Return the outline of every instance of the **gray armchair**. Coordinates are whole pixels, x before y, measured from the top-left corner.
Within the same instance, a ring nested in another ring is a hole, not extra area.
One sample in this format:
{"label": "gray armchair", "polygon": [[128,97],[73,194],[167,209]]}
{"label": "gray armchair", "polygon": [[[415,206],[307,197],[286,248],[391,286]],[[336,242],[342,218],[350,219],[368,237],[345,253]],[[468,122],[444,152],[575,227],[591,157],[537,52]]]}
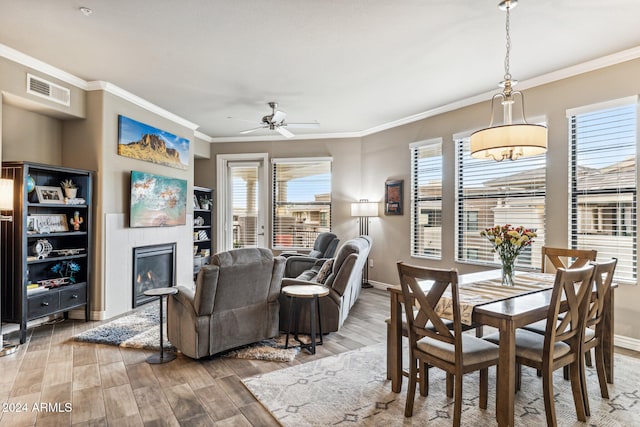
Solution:
{"label": "gray armchair", "polygon": [[339,241],[336,235],[330,232],[323,232],[318,235],[314,243],[313,249],[307,254],[285,252],[280,255],[287,258],[287,262],[284,273],[285,277],[296,277],[304,271],[309,269],[320,259],[325,259],[332,258],[336,251]]}
{"label": "gray armchair", "polygon": [[[351,308],[359,296],[361,288],[362,274],[372,243],[370,236],[361,236],[344,243],[339,249],[333,262],[332,268],[323,285],[329,288],[330,292],[328,296],[320,298],[320,312],[323,333],[337,331],[345,321]],[[288,298],[280,295],[280,330],[286,330],[289,310],[289,303]],[[301,309],[299,328],[299,333],[309,333],[309,313],[308,308],[305,304]],[[319,282],[289,278],[283,278],[282,287],[293,285],[300,285],[319,284]]]}
{"label": "gray armchair", "polygon": [[212,258],[211,264],[203,266],[198,274],[195,289],[184,286],[178,286],[179,293],[168,298],[167,307],[167,335],[172,344],[185,355],[196,359],[218,353],[233,348],[252,343],[278,335],[279,311],[279,296],[285,260],[281,257],[274,258],[270,250],[259,248],[243,248],[215,254]]}

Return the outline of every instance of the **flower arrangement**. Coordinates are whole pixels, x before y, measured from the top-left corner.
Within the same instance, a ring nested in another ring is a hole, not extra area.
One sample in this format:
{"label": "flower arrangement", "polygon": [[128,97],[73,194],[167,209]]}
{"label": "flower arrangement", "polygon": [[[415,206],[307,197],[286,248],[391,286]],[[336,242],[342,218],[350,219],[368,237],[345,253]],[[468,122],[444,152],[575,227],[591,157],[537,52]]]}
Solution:
{"label": "flower arrangement", "polygon": [[479,234],[488,239],[491,243],[493,247],[492,251],[497,253],[501,260],[502,264],[502,279],[503,285],[513,286],[513,275],[515,260],[522,250],[533,243],[533,239],[538,235],[532,230],[521,226],[513,227],[509,224],[497,225],[493,227],[482,230]]}
{"label": "flower arrangement", "polygon": [[73,284],[76,283],[76,279],[74,276],[74,274],[78,273],[81,269],[79,264],[73,261],[61,261],[54,265],[51,269],[52,272],[59,274],[61,278],[68,277],[69,283]]}

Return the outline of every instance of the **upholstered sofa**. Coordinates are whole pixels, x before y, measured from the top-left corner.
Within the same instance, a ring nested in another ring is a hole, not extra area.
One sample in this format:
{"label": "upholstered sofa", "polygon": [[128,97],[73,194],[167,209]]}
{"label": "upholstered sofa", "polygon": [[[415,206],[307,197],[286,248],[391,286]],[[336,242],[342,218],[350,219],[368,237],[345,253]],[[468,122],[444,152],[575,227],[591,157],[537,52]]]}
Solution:
{"label": "upholstered sofa", "polygon": [[[321,284],[329,288],[330,292],[328,296],[320,298],[320,312],[323,333],[338,331],[348,316],[350,310],[360,295],[363,269],[373,242],[369,236],[361,236],[344,243],[338,250],[334,259],[327,261],[332,263],[327,276],[318,281],[318,277],[324,275],[319,273],[310,281],[297,278],[283,278],[282,287],[293,285],[300,285]],[[289,298],[281,294],[280,299],[280,330],[287,330],[287,323],[289,311]],[[304,304],[301,308],[298,333],[309,333],[310,327],[308,305]]]}
{"label": "upholstered sofa", "polygon": [[287,258],[285,269],[284,277],[296,277],[304,271],[309,269],[320,259],[324,260],[333,257],[339,244],[339,240],[335,234],[330,232],[323,232],[318,235],[314,243],[312,250],[307,254],[284,252],[280,255]]}
{"label": "upholstered sofa", "polygon": [[236,347],[252,343],[278,335],[279,307],[279,296],[285,261],[283,257],[274,257],[270,250],[259,248],[242,248],[216,254],[212,258],[211,264],[203,266],[197,276],[195,289],[185,286],[178,286],[178,293],[169,297],[167,304],[167,335],[172,344],[184,354],[192,358],[199,358],[215,354]]}

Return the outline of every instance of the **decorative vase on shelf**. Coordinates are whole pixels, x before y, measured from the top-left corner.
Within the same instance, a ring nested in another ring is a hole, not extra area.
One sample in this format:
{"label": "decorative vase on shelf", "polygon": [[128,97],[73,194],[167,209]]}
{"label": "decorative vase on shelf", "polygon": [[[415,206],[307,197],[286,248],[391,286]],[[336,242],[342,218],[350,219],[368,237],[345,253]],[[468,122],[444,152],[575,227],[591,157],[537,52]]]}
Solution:
{"label": "decorative vase on shelf", "polygon": [[64,188],[65,195],[66,197],[71,199],[76,198],[77,192],[77,188]]}

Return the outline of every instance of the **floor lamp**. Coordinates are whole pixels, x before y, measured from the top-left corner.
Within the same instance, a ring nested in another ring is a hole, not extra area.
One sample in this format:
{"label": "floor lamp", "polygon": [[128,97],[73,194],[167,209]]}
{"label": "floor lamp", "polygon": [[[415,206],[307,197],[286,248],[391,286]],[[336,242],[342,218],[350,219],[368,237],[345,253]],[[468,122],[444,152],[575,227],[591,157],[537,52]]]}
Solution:
{"label": "floor lamp", "polygon": [[[13,211],[13,180],[9,179],[0,179],[0,211]],[[17,350],[18,346],[14,344],[4,344],[2,332],[2,326],[1,311],[0,314],[0,357],[8,355],[13,353]],[[0,222],[13,222],[13,215],[0,215]],[[0,304],[1,302],[1,291],[0,293]],[[0,305],[0,312],[1,310],[1,303]]]}
{"label": "floor lamp", "polygon": [[[368,199],[360,199],[360,201],[351,204],[351,217],[359,217],[359,235],[368,235],[369,231],[368,229],[369,217],[374,217],[378,216],[378,203],[368,201]],[[362,281],[362,288],[371,288],[372,286],[368,281],[368,274],[369,262],[367,257],[363,270]]]}

